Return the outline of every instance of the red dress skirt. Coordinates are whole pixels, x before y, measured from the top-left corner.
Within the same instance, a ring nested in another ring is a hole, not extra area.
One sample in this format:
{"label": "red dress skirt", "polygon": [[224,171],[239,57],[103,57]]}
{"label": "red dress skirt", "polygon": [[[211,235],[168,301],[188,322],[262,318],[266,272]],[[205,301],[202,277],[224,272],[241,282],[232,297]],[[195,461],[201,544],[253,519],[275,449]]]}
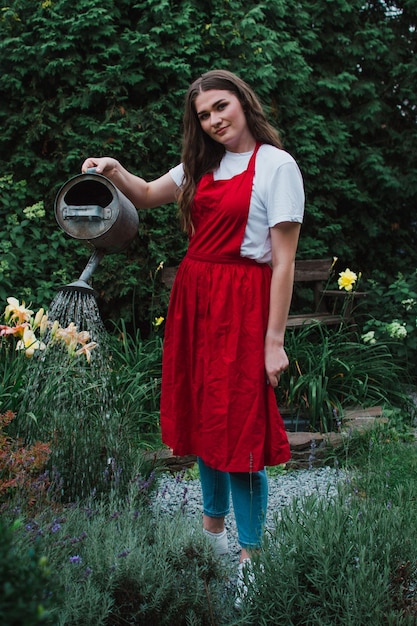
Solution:
{"label": "red dress skirt", "polygon": [[171,294],[165,331],[162,376],[161,425],[163,441],[179,456],[191,454],[199,456],[208,466],[222,471],[241,472],[260,471],[267,465],[277,465],[290,459],[289,445],[282,419],[279,413],[273,388],[267,384],[264,362],[264,341],[268,320],[271,267],[240,257],[240,248],[247,220],[256,159],[256,147],[246,171],[228,180],[214,181],[212,173],[201,178],[194,201],[193,218],[195,233],[191,239],[188,251],[178,270]]}

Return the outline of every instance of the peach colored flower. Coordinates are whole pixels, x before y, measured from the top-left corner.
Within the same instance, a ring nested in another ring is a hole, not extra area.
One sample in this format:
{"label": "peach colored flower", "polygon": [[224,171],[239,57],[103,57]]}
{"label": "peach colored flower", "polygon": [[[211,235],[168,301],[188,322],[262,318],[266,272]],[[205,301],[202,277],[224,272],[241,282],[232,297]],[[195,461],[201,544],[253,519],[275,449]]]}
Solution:
{"label": "peach colored flower", "polygon": [[85,355],[86,358],[88,363],[90,363],[91,357],[91,350],[92,350],[97,346],[97,342],[89,342],[91,343],[83,344],[75,353],[76,356]]}
{"label": "peach colored flower", "polygon": [[20,324],[24,322],[28,322],[33,314],[33,311],[25,307],[25,303],[20,304],[18,300],[14,297],[10,297],[6,299],[8,303],[5,310],[4,315],[6,321],[12,320]]}

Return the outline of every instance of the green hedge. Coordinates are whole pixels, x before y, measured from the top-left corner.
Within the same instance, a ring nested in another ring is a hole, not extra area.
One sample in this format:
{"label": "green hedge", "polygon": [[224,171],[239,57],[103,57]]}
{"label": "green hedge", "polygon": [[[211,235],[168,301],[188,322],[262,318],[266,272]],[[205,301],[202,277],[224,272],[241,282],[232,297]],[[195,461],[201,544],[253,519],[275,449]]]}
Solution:
{"label": "green hedge", "polygon": [[[392,275],[416,261],[414,208],[417,196],[417,167],[415,110],[416,88],[414,61],[417,9],[412,3],[334,0],[331,4],[325,0],[292,2],[288,0],[243,1],[151,0],[132,2],[125,0],[55,0],[2,0],[0,18],[0,162],[3,174],[13,176],[13,181],[1,195],[0,217],[10,219],[0,235],[0,251],[26,258],[27,265],[18,277],[3,273],[0,281],[4,290],[16,294],[28,291],[38,305],[50,297],[50,290],[81,271],[89,253],[57,231],[52,204],[60,185],[78,172],[85,156],[110,154],[147,179],[159,176],[178,162],[181,146],[181,124],[184,93],[190,81],[203,71],[222,66],[238,73],[257,90],[274,124],[280,129],[286,147],[300,164],[305,180],[307,205],[299,252],[302,257],[338,256],[343,262],[369,275],[374,268]],[[134,317],[143,326],[148,325],[147,310],[154,287],[150,276],[161,260],[173,264],[181,258],[186,242],[179,232],[175,206],[142,213],[139,236],[126,253],[105,259],[94,280],[104,317]],[[23,222],[22,208],[44,202],[45,216],[35,229]],[[43,278],[31,271],[39,261],[39,231],[46,246],[41,252]],[[23,235],[13,239],[17,221]],[[23,205],[20,184],[25,184],[26,201]]]}

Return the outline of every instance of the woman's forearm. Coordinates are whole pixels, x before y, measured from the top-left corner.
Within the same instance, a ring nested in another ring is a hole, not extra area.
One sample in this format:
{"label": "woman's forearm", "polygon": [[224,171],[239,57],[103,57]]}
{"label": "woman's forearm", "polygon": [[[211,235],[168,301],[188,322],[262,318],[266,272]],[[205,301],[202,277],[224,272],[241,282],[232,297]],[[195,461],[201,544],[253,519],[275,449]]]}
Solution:
{"label": "woman's forearm", "polygon": [[130,172],[119,163],[116,159],[109,157],[105,157],[97,158],[91,157],[85,160],[82,167],[82,172],[86,173],[88,169],[95,168],[97,174],[102,174],[111,180],[118,189],[134,204],[136,208],[149,208],[176,201],[177,187],[169,173],[164,175],[158,179],[148,182]]}
{"label": "woman's forearm", "polygon": [[292,297],[294,276],[294,263],[288,266],[278,266],[273,269],[271,280],[269,313],[266,337],[277,345],[284,345],[285,330]]}
{"label": "woman's forearm", "polygon": [[285,330],[292,297],[295,266],[295,256],[300,229],[300,225],[296,223],[285,223],[271,229],[272,257],[272,265],[273,269],[271,280],[268,324],[265,339],[265,368],[268,381],[275,388],[278,384],[280,374],[289,366],[288,358],[284,348]]}

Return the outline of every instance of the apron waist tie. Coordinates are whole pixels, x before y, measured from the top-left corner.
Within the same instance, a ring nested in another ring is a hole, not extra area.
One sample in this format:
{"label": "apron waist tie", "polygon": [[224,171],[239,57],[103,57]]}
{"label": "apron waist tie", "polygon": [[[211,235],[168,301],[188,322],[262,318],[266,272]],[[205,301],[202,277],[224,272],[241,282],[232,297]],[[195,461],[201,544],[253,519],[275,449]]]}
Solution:
{"label": "apron waist tie", "polygon": [[260,267],[269,264],[265,263],[260,263],[253,259],[246,257],[242,257],[230,256],[224,255],[224,256],[198,254],[187,252],[185,258],[192,260],[212,263],[229,264],[256,265]]}

